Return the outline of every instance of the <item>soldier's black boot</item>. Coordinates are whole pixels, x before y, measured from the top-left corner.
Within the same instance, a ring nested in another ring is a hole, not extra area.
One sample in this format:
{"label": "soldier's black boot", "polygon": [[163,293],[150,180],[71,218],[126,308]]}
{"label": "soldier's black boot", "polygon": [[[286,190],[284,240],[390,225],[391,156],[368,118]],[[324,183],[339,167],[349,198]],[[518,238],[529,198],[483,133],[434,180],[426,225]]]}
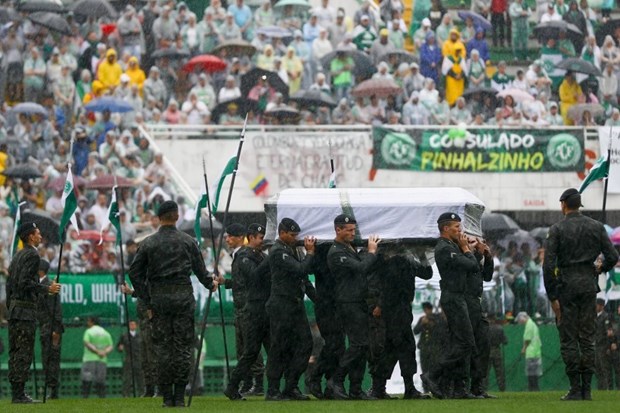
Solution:
{"label": "soldier's black boot", "polygon": [[590,373],[585,373],[581,375],[582,395],[582,400],[592,401],[591,388],[592,374]]}
{"label": "soldier's black boot", "polygon": [[151,385],[146,385],[145,388],[145,390],[142,396],[140,397],[154,397],[155,395],[155,386]]}
{"label": "soldier's black boot", "polygon": [[361,382],[357,383],[350,383],[349,396],[350,399],[355,400],[377,400],[379,399],[371,394],[370,394],[363,391]]}
{"label": "soldier's black boot", "polygon": [[26,404],[37,403],[39,402],[34,400],[30,397],[24,391],[25,384],[17,382],[11,382],[12,398],[12,403],[17,404]]}
{"label": "soldier's black boot", "polygon": [[58,399],[59,397],[59,393],[58,386],[51,386],[50,389],[50,394],[49,399]]}
{"label": "soldier's black boot", "polygon": [[373,376],[372,381],[372,385],[368,393],[372,397],[379,399],[388,400],[393,399],[386,391],[385,387],[386,385],[386,380]]}
{"label": "soldier's black boot", "polygon": [[280,385],[279,380],[268,379],[268,388],[265,397],[265,401],[281,401],[290,400],[283,396],[279,389]]}
{"label": "soldier's black boot", "polygon": [[457,399],[474,399],[483,398],[473,395],[467,388],[464,380],[454,380],[454,389],[453,393],[452,398]]}
{"label": "soldier's black boot", "polygon": [[306,395],[301,392],[297,385],[287,383],[283,392],[282,393],[283,397],[291,400],[302,401],[306,401],[310,400],[310,397]]}
{"label": "soldier's black boot", "polygon": [[568,375],[570,384],[570,388],[568,392],[560,399],[563,401],[574,401],[583,400],[581,381],[581,375],[578,373],[572,373]]}
{"label": "soldier's black boot", "polygon": [[405,391],[402,399],[430,399],[431,397],[418,391],[413,382],[413,377],[404,378]]}
{"label": "soldier's black boot", "polygon": [[185,395],[185,391],[187,384],[188,383],[175,383],[174,386],[174,391],[173,395],[174,399],[174,406],[177,407],[185,407],[184,397]]}
{"label": "soldier's black boot", "polygon": [[88,398],[89,396],[92,383],[93,382],[87,381],[83,381],[81,387],[82,393],[82,397],[84,398]]}
{"label": "soldier's black boot", "polygon": [[230,382],[224,391],[224,394],[232,401],[245,400],[245,399],[240,393],[238,389],[239,387],[238,383]]}
{"label": "soldier's black boot", "polygon": [[438,399],[442,399],[447,398],[441,385],[441,376],[437,374],[424,373],[421,377],[423,383],[425,388],[432,394],[432,396]]}
{"label": "soldier's black boot", "polygon": [[246,395],[251,389],[253,384],[252,379],[251,377],[244,379],[240,389],[239,388],[239,393],[243,394],[241,395]]}
{"label": "soldier's black boot", "polygon": [[264,379],[262,374],[255,376],[253,380],[253,385],[247,393],[245,393],[245,396],[263,396],[264,394],[263,379]]}
{"label": "soldier's black boot", "polygon": [[320,377],[319,378],[315,377],[311,377],[308,381],[306,386],[309,393],[313,395],[317,399],[321,400],[325,398],[325,396],[322,389]]}
{"label": "soldier's black boot", "polygon": [[159,386],[159,388],[160,392],[163,397],[163,402],[162,407],[174,407],[175,405],[174,400],[173,389],[173,385],[171,384],[163,384]]}
{"label": "soldier's black boot", "polygon": [[496,399],[497,397],[498,396],[491,395],[486,392],[484,388],[485,387],[482,382],[481,380],[472,380],[471,385],[471,393],[476,396],[480,398],[489,399]]}
{"label": "soldier's black boot", "polygon": [[339,372],[340,368],[327,382],[326,394],[328,389],[330,393],[334,399],[339,400],[343,400],[350,399],[346,392],[343,385],[344,379],[343,375]]}

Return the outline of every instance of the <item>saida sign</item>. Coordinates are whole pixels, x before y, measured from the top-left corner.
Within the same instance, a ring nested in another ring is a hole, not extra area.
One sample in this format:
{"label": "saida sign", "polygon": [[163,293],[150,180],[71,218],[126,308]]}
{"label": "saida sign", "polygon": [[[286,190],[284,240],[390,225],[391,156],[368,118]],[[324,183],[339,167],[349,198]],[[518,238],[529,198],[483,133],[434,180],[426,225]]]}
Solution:
{"label": "saida sign", "polygon": [[374,152],[373,163],[374,169],[393,169],[435,172],[566,172],[584,170],[584,133],[582,129],[558,132],[551,129],[462,129],[456,128],[446,129],[416,129],[400,130],[377,127],[373,129]]}

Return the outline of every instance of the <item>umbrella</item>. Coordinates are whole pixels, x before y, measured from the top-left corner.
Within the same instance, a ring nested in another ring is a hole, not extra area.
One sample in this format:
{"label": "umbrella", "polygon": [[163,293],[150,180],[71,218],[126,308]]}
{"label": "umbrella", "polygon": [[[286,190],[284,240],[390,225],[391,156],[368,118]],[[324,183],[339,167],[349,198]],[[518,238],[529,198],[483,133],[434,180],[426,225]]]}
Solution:
{"label": "umbrella", "polygon": [[241,77],[241,85],[240,87],[242,95],[247,97],[250,91],[258,82],[259,78],[265,76],[270,86],[287,97],[289,88],[279,76],[276,72],[269,71],[255,67]]}
{"label": "umbrella", "polygon": [[296,102],[303,108],[303,106],[325,106],[333,108],[337,106],[337,104],[331,96],[324,92],[314,89],[316,90],[301,90],[292,95],[288,100]]}
{"label": "umbrella", "polygon": [[[179,230],[186,233],[191,236],[195,236],[195,232],[194,228],[195,220],[190,220],[188,221],[184,220],[179,227]],[[210,239],[210,228],[209,221],[207,217],[203,217],[200,221],[201,234],[204,239]],[[212,223],[214,236],[220,234],[223,228],[222,224],[217,220],[213,218]]]}
{"label": "umbrella", "polygon": [[21,12],[43,12],[62,13],[64,8],[62,2],[59,0],[23,0],[17,4],[16,9]]}
{"label": "umbrella", "polygon": [[497,213],[485,213],[482,217],[482,229],[485,236],[495,239],[500,239],[504,236],[517,232],[520,228],[518,224],[511,218],[505,214]]}
{"label": "umbrella", "polygon": [[133,182],[126,178],[117,176],[109,175],[103,175],[98,177],[93,180],[86,183],[85,188],[95,190],[109,190],[116,186],[119,188],[129,188],[134,186]]}
{"label": "umbrella", "polygon": [[[46,188],[56,191],[61,191],[64,189],[66,181],[66,174],[63,174],[51,180],[47,183]],[[77,187],[85,185],[87,181],[83,178],[75,175],[73,175],[73,183],[75,187]]]}
{"label": "umbrella", "polygon": [[483,97],[486,96],[490,96],[495,103],[497,99],[496,96],[497,92],[495,89],[486,87],[475,87],[473,88],[467,89],[462,95],[465,99],[469,99],[476,95],[476,94],[480,94],[482,98]]}
{"label": "umbrella", "polygon": [[541,23],[536,26],[533,31],[536,37],[544,39],[554,38],[557,39],[561,31],[565,31],[569,37],[577,39],[583,39],[583,35],[578,27],[570,23],[569,23],[562,20],[558,21],[553,21],[545,23]]}
{"label": "umbrella", "polygon": [[108,1],[104,0],[79,0],[71,6],[71,10],[77,15],[89,17],[93,17],[96,19],[103,17],[108,17],[113,19],[117,18],[118,14],[112,5]]}
{"label": "umbrella", "polygon": [[307,0],[280,0],[272,7],[277,8],[288,6],[296,6],[306,8],[311,8],[311,6]]}
{"label": "umbrella", "polygon": [[59,33],[67,35],[71,35],[71,29],[65,18],[59,15],[52,12],[33,12],[28,17],[33,23],[47,28],[50,30],[55,31]]}
{"label": "umbrella", "polygon": [[515,242],[519,247],[525,243],[530,245],[530,251],[536,251],[540,245],[538,241],[528,232],[520,229],[515,232],[507,235],[498,241],[499,245],[508,250],[508,247],[511,242]]}
{"label": "umbrella", "polygon": [[256,30],[256,34],[262,34],[268,37],[273,38],[283,38],[292,37],[293,33],[289,30],[278,26],[266,26],[260,28]]}
{"label": "umbrella", "polygon": [[[98,242],[102,239],[100,231],[94,230],[81,230],[77,238],[79,240],[95,241]],[[116,235],[107,231],[103,233],[103,242],[111,242],[116,240]]]}
{"label": "umbrella", "polygon": [[376,69],[368,55],[355,49],[336,48],[337,49],[327,54],[320,59],[321,64],[327,73],[330,71],[331,60],[336,59],[338,53],[343,53],[352,58],[353,64],[352,73],[356,76],[370,75],[376,71]]}
{"label": "umbrella", "polygon": [[47,110],[41,105],[37,103],[31,102],[23,102],[25,103],[20,103],[16,105],[11,110],[16,113],[30,115],[37,114],[45,117],[49,116]]}
{"label": "umbrella", "polygon": [[225,70],[227,65],[225,61],[216,56],[207,54],[203,55],[196,56],[189,60],[182,68],[183,71],[188,72],[193,72],[196,68],[200,68],[202,72],[205,71],[211,73],[217,72]]}
{"label": "umbrella", "polygon": [[388,62],[390,57],[395,56],[397,57],[398,64],[403,63],[414,63],[414,62],[418,63],[418,58],[412,54],[406,51],[402,50],[399,50],[390,52],[384,54],[379,57],[379,61],[383,61]]}
{"label": "umbrella", "polygon": [[549,231],[549,227],[537,227],[530,231],[529,232],[530,235],[541,243],[545,240]]}
{"label": "umbrella", "polygon": [[286,105],[282,105],[270,110],[265,112],[265,116],[277,119],[281,122],[291,124],[299,122],[301,117],[300,112],[296,109],[292,107]]}
{"label": "umbrella", "polygon": [[159,49],[151,54],[151,57],[155,59],[159,58],[180,59],[186,58],[190,56],[189,50],[182,49],[178,49],[170,47],[171,48]]}
{"label": "umbrella", "polygon": [[7,23],[15,21],[20,19],[19,15],[18,15],[13,8],[0,7],[0,24],[3,25]]}
{"label": "umbrella", "polygon": [[602,45],[606,36],[609,35],[613,38],[617,38],[615,35],[618,28],[620,28],[620,19],[613,19],[615,20],[610,20],[599,28],[596,32],[596,40],[598,45]]}
{"label": "umbrella", "polygon": [[579,58],[569,58],[561,61],[554,66],[558,69],[563,69],[569,71],[591,75],[598,77],[603,76],[603,75],[599,69],[591,63]]}
{"label": "umbrella", "polygon": [[93,100],[83,107],[88,111],[96,112],[100,112],[109,111],[115,113],[124,113],[134,111],[134,107],[122,99],[106,96]]}
{"label": "umbrella", "polygon": [[214,122],[219,123],[219,120],[222,114],[226,113],[229,104],[237,104],[237,114],[243,118],[244,118],[248,111],[252,111],[256,112],[258,108],[258,103],[257,101],[245,98],[238,98],[231,100],[222,102],[217,105],[213,110],[211,115]]}
{"label": "umbrella", "polygon": [[255,47],[249,43],[241,40],[229,40],[221,43],[212,50],[213,55],[220,55],[229,56],[233,57],[246,56],[250,57],[254,55],[256,51]]}
{"label": "umbrella", "polygon": [[41,210],[27,210],[21,213],[21,220],[23,223],[30,222],[34,222],[39,229],[43,238],[49,243],[56,244],[56,245],[60,244],[59,231],[59,221],[55,220],[48,212]]}
{"label": "umbrella", "polygon": [[570,107],[568,111],[568,116],[572,119],[578,122],[581,120],[584,112],[589,111],[593,118],[599,117],[603,115],[605,111],[603,106],[599,104],[587,103],[582,104],[576,104]]}
{"label": "umbrella", "polygon": [[620,227],[617,228],[616,227],[610,235],[610,239],[614,245],[620,245]]}
{"label": "umbrella", "polygon": [[385,98],[392,95],[396,95],[402,92],[401,87],[392,80],[383,78],[376,78],[363,81],[353,88],[351,94],[356,97],[369,97],[374,95],[381,99]]}
{"label": "umbrella", "polygon": [[35,168],[26,164],[22,164],[8,168],[1,172],[4,176],[12,178],[27,179],[38,178],[43,175]]}
{"label": "umbrella", "polygon": [[463,11],[458,11],[458,17],[464,21],[468,18],[472,19],[475,27],[484,29],[485,30],[492,30],[492,24],[485,18],[481,15],[471,11],[465,10],[461,10]]}
{"label": "umbrella", "polygon": [[510,96],[514,99],[514,101],[519,103],[527,101],[532,101],[536,99],[527,92],[520,89],[513,88],[509,88],[499,92],[496,96],[503,98]]}

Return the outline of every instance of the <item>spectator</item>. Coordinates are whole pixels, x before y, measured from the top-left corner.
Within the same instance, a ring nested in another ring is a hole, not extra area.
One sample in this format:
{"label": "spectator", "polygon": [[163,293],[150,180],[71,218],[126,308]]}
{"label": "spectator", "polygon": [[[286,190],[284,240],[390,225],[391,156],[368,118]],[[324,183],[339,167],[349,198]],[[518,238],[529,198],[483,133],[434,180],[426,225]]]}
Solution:
{"label": "spectator", "polygon": [[235,0],[235,3],[228,6],[228,13],[231,13],[234,17],[234,21],[242,35],[245,40],[250,41],[252,40],[253,36],[252,28],[253,14],[250,8],[245,4],[243,0]]}
{"label": "spectator", "polygon": [[386,54],[396,51],[394,44],[389,40],[389,30],[386,28],[380,30],[379,37],[378,39],[374,40],[368,52],[372,61],[376,66],[380,63],[379,59]]}
{"label": "spectator", "polygon": [[235,84],[235,80],[233,76],[229,75],[226,80],[224,87],[219,91],[218,98],[218,102],[220,103],[235,99],[241,97],[241,93],[239,88]]}
{"label": "spectator", "polygon": [[479,88],[484,87],[486,80],[486,66],[484,60],[480,58],[480,54],[477,49],[473,49],[470,54],[470,59],[467,65],[468,67],[468,72],[467,76],[468,84],[470,88]]}
{"label": "spectator", "polygon": [[377,33],[373,26],[371,25],[371,21],[369,15],[362,15],[360,18],[360,22],[354,29],[352,34],[353,42],[356,46],[358,50],[363,51],[368,51],[377,37]]}
{"label": "spectator", "polygon": [[491,87],[499,92],[508,89],[512,87],[512,77],[507,74],[506,71],[507,66],[505,61],[500,61],[498,65],[498,70],[491,79]]}
{"label": "spectator", "polygon": [[507,0],[491,0],[491,16],[492,34],[493,46],[504,48],[505,39],[508,38],[506,34],[506,19],[508,7]]}
{"label": "spectator", "polygon": [[152,28],[152,34],[156,45],[161,48],[166,48],[175,40],[176,34],[180,31],[176,21],[171,16],[171,7],[167,5],[161,9],[161,14],[154,20]]}
{"label": "spectator", "polygon": [[440,0],[431,0],[431,6],[428,17],[430,21],[431,25],[431,29],[434,33],[442,22],[444,17],[447,13],[447,10],[443,6]]}
{"label": "spectator", "polygon": [[406,125],[429,125],[429,112],[424,105],[420,104],[419,99],[419,92],[417,91],[412,92],[409,101],[403,106],[402,115],[402,123]]}
{"label": "spectator", "polygon": [[[332,44],[332,47],[335,49],[344,38],[344,37],[349,31],[345,22],[345,12],[343,8],[339,8],[336,14],[335,22],[326,26],[329,32],[329,38]],[[327,1],[329,0],[322,0]]]}
{"label": "spectator", "polygon": [[270,0],[264,0],[259,8],[255,11],[254,16],[254,27],[257,29],[264,27],[271,26],[275,26],[276,21],[271,4]]}
{"label": "spectator", "polygon": [[24,71],[24,97],[26,101],[37,101],[41,98],[45,84],[46,66],[44,61],[41,57],[37,48],[35,46],[31,47],[29,56],[25,59],[23,71]]}
{"label": "spectator", "polygon": [[301,89],[303,72],[304,69],[302,61],[299,57],[296,56],[295,48],[290,45],[287,49],[286,55],[282,59],[282,65],[288,77],[289,91],[289,96],[295,93]]}
{"label": "spectator", "polygon": [[82,386],[82,396],[88,399],[93,382],[95,390],[100,398],[106,398],[106,389],[107,357],[113,350],[113,342],[111,336],[106,330],[99,326],[98,319],[92,315],[87,318],[87,329],[84,334],[83,340],[85,349],[81,374]]}
{"label": "spectator", "polygon": [[218,27],[218,31],[220,36],[220,41],[225,42],[223,41],[242,40],[242,33],[240,28],[235,22],[235,15],[230,11],[226,13],[226,17],[223,23]]}
{"label": "spectator", "polygon": [[573,120],[567,115],[570,108],[584,98],[582,90],[579,84],[577,83],[573,72],[567,70],[565,77],[560,86],[559,93],[561,105],[560,106],[561,114],[565,125],[573,125]]}
{"label": "spectator", "polygon": [[551,2],[547,4],[547,10],[542,16],[540,20],[540,23],[548,23],[556,21],[560,21],[562,20],[562,16],[556,13],[553,3],[552,4]]}
{"label": "spectator", "polygon": [[117,61],[117,56],[116,52],[112,47],[106,51],[105,60],[100,63],[97,69],[97,78],[102,84],[104,88],[113,91],[120,83],[120,78],[122,74],[122,69],[120,65]]}
{"label": "spectator", "polygon": [[[442,66],[442,73],[446,78],[446,95],[445,99],[450,106],[454,105],[457,99],[463,94],[465,82],[465,77],[467,74],[468,70],[466,62],[463,56],[465,49],[461,43],[461,47],[457,46],[454,50],[454,55],[450,54],[444,55],[444,60]],[[446,41],[446,45],[450,43]]]}
{"label": "spectator", "polygon": [[130,5],[127,5],[124,10],[123,14],[117,23],[117,30],[119,34],[122,46],[121,51],[139,59],[144,49],[144,36],[141,23],[136,16],[136,12],[134,7]]}
{"label": "spectator", "polygon": [[413,41],[415,46],[416,52],[420,53],[419,52],[420,48],[426,43],[427,35],[433,32],[431,28],[431,20],[425,17],[422,21],[420,28],[416,30],[413,36]]}
{"label": "spectator", "polygon": [[144,96],[146,99],[153,98],[156,103],[156,106],[161,109],[166,101],[167,96],[166,92],[166,88],[163,82],[160,77],[160,71],[157,66],[153,66],[150,70],[148,79],[145,80],[143,88]]}
{"label": "spectator", "polygon": [[197,25],[197,30],[200,37],[200,42],[199,49],[201,53],[209,53],[217,46],[220,37],[219,26],[220,26],[214,17],[214,12],[209,7],[204,12],[203,20]]}
{"label": "spectator", "polygon": [[353,84],[353,75],[352,71],[354,67],[353,59],[344,52],[336,52],[336,58],[331,61],[330,66],[330,73],[332,80],[332,85],[335,95],[338,100],[344,98],[348,99],[350,90]]}
{"label": "spectator", "polygon": [[439,76],[442,59],[442,53],[435,41],[435,36],[433,33],[429,33],[426,38],[426,42],[422,47],[420,53],[420,72],[424,77],[432,79],[436,85],[439,80]]}
{"label": "spectator", "polygon": [[527,6],[523,2],[523,0],[516,0],[510,5],[509,14],[512,24],[512,39],[513,55],[515,60],[527,60],[527,41],[529,36],[528,19],[530,12]]}
{"label": "spectator", "polygon": [[484,29],[478,28],[476,30],[475,37],[467,43],[466,47],[467,51],[467,55],[470,56],[473,50],[477,50],[481,59],[484,62],[488,61],[490,57],[489,52],[487,41],[485,37],[485,33]]}

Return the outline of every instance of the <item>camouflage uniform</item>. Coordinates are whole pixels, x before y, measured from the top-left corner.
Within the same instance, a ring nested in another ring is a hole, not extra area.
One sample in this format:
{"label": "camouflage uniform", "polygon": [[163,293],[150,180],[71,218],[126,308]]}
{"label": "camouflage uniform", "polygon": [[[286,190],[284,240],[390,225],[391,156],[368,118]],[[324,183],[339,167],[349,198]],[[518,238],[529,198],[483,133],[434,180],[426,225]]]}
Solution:
{"label": "camouflage uniform", "polygon": [[7,283],[7,301],[9,324],[9,372],[8,377],[11,384],[14,400],[24,397],[24,384],[28,380],[33,357],[37,315],[37,301],[39,294],[48,294],[48,287],[39,283],[38,273],[40,258],[36,249],[30,246],[26,246],[16,253],[9,267],[9,277]]}
{"label": "camouflage uniform", "polygon": [[506,382],[502,346],[508,343],[503,327],[499,324],[495,322],[490,325],[489,330],[489,339],[490,353],[487,374],[485,378],[485,389],[488,385],[488,377],[492,366],[494,368],[497,383],[499,391],[503,392],[506,388]]}
{"label": "camouflage uniform", "polygon": [[143,373],[144,384],[147,390],[144,396],[154,396],[154,387],[158,383],[156,359],[152,341],[152,322],[147,313],[147,306],[143,299],[138,299],[136,307],[137,309],[138,321],[139,329],[141,333],[140,347],[140,361]]}
{"label": "camouflage uniform", "polygon": [[196,241],[186,234],[179,231],[173,225],[162,225],[157,232],[144,240],[140,245],[129,271],[129,275],[137,297],[143,300],[149,309],[153,311],[152,326],[152,338],[157,364],[159,387],[164,397],[164,404],[180,406],[184,405],[184,392],[189,379],[194,339],[194,318],[196,305],[190,275],[193,272],[204,286],[210,289],[213,285],[213,280],[208,273]]}
{"label": "camouflage uniform", "polygon": [[[37,316],[40,332],[40,338],[43,368],[45,375],[45,380],[46,384],[51,390],[51,398],[57,398],[60,374],[61,348],[61,341],[64,330],[62,322],[62,310],[59,295],[53,295],[41,294],[37,304]],[[52,282],[46,275],[40,282],[44,286],[49,287]],[[52,324],[53,326],[53,332],[57,334],[58,340],[52,339]],[[51,315],[53,310],[55,311],[53,319]]]}
{"label": "camouflage uniform", "polygon": [[142,332],[137,332],[130,338],[131,342],[129,342],[127,333],[125,333],[121,336],[116,348],[124,353],[123,368],[123,397],[133,397],[133,386],[135,381],[136,394],[138,395],[142,392],[144,385],[144,379],[141,360]]}

